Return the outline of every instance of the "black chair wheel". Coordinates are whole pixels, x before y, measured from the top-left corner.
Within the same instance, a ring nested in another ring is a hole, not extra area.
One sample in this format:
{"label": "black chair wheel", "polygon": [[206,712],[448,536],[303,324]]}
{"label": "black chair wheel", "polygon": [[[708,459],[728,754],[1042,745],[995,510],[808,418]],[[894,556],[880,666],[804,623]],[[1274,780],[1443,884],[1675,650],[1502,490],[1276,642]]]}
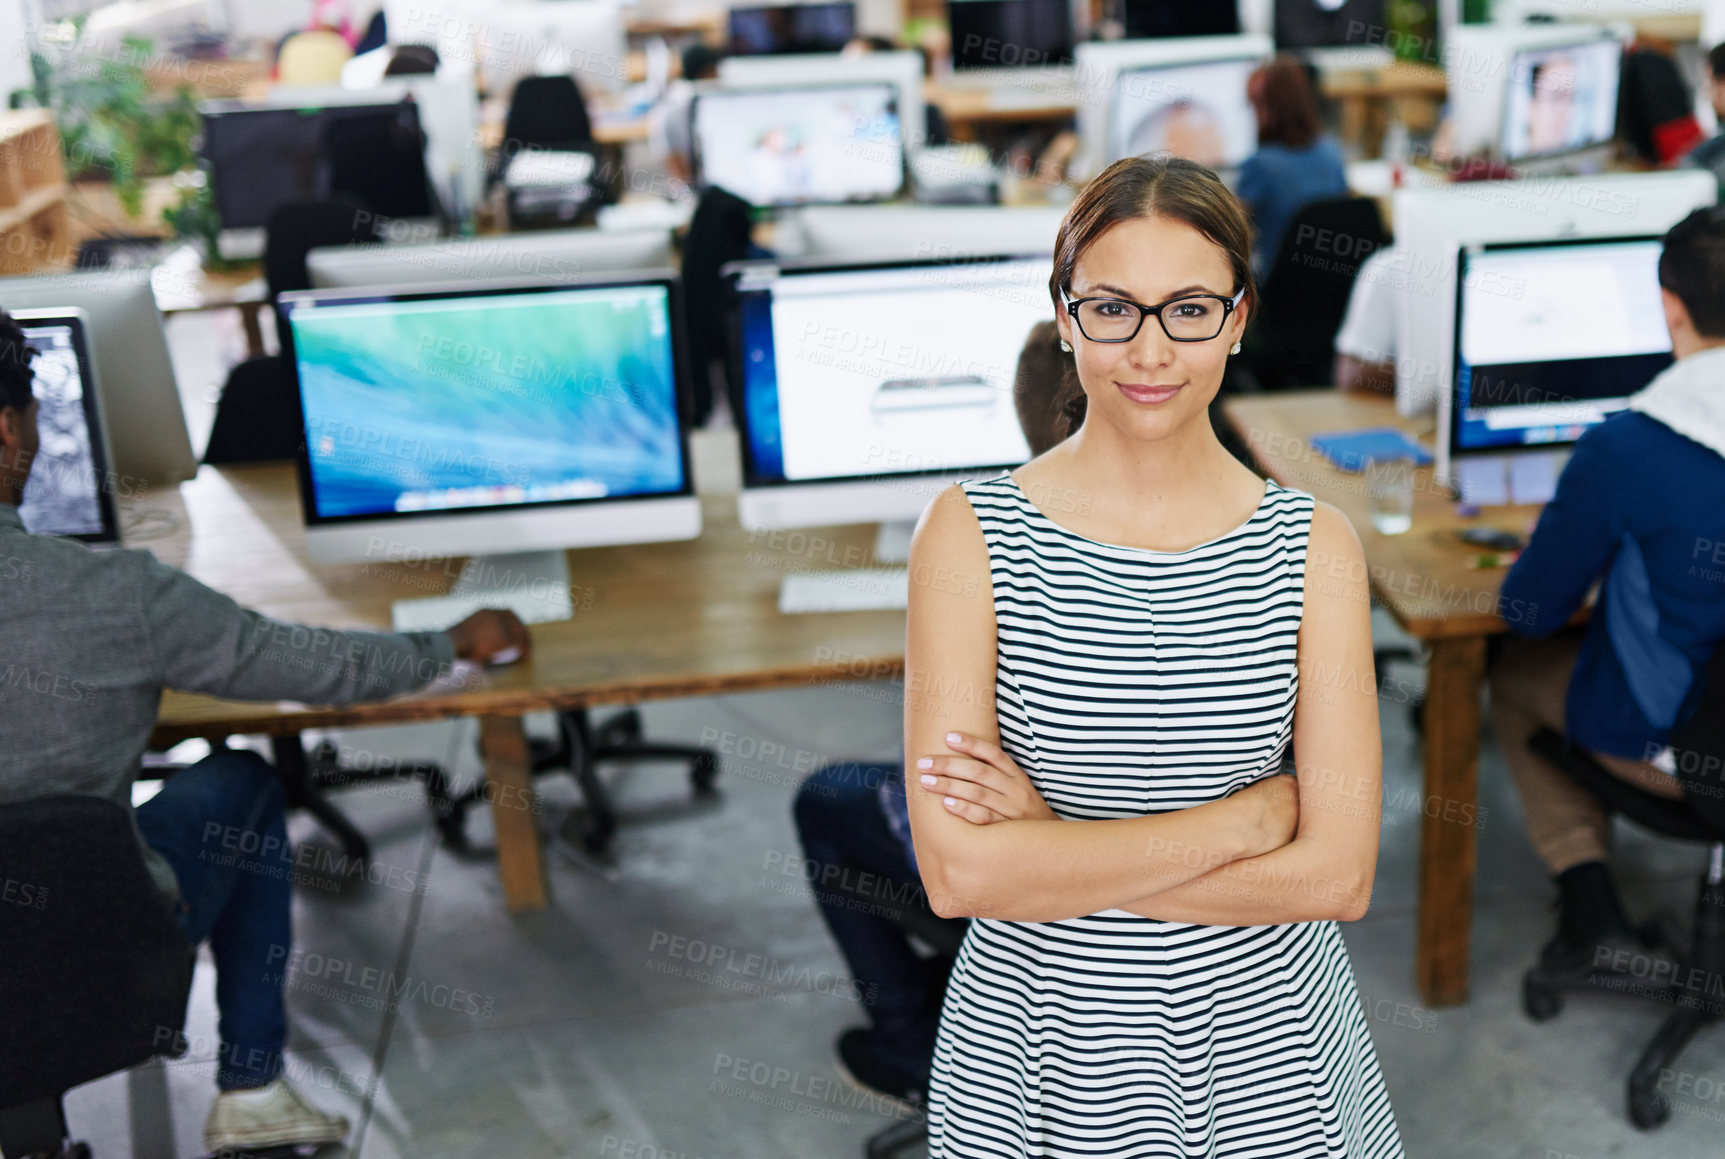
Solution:
{"label": "black chair wheel", "polygon": [[1629,1090],[1628,1099],[1629,1118],[1636,1127],[1642,1130],[1653,1130],[1663,1125],[1670,1117],[1671,1109],[1669,1101],[1652,1089],[1638,1089],[1632,1080]]}
{"label": "black chair wheel", "polygon": [[717,758],[711,753],[702,753],[693,760],[691,767],[691,781],[694,791],[700,795],[707,795],[714,792],[714,784],[719,773]]}
{"label": "black chair wheel", "polygon": [[1424,735],[1424,701],[1422,697],[1411,702],[1409,708],[1409,717],[1411,726],[1416,733]]}
{"label": "black chair wheel", "polygon": [[1538,1023],[1546,1022],[1558,1016],[1563,1006],[1563,996],[1556,988],[1537,981],[1530,972],[1523,980],[1522,995],[1524,1012],[1531,1021]]}
{"label": "black chair wheel", "polygon": [[612,826],[589,819],[581,826],[580,837],[581,843],[588,853],[597,856],[605,854],[609,849],[613,830]]}
{"label": "black chair wheel", "polygon": [[79,1141],[72,1143],[61,1152],[61,1159],[92,1159],[92,1151],[87,1143]]}

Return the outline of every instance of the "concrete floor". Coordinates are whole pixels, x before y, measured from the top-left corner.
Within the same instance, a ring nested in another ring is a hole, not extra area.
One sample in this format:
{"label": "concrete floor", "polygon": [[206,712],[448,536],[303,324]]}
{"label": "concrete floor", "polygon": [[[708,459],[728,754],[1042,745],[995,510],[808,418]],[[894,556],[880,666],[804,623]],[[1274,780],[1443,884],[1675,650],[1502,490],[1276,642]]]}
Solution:
{"label": "concrete floor", "polygon": [[[395,785],[345,791],[339,799],[376,842],[375,883],[340,894],[304,887],[295,898],[298,959],[288,992],[293,1074],[314,1100],[355,1120],[349,1153],[368,1159],[615,1157],[619,1159],[850,1159],[866,1136],[893,1121],[838,1082],[830,1044],[864,1013],[812,980],[843,966],[800,879],[776,872],[797,849],[789,812],[797,769],[727,757],[715,806],[689,810],[685,785],[670,769],[642,766],[617,781],[628,816],[610,872],[552,853],[550,910],[520,919],[505,915],[493,863],[440,848],[416,787]],[[1383,705],[1386,802],[1376,895],[1368,918],[1343,928],[1409,1157],[1528,1159],[1718,1156],[1725,1109],[1725,1033],[1702,1033],[1668,1086],[1675,1112],[1663,1130],[1643,1135],[1624,1116],[1626,1072],[1661,1015],[1658,1006],[1573,999],[1556,1022],[1534,1027],[1519,1011],[1519,976],[1551,929],[1551,889],[1529,849],[1499,751],[1488,734],[1481,768],[1483,806],[1470,1004],[1436,1011],[1421,1008],[1411,982],[1419,799],[1418,749],[1405,709],[1419,670],[1400,666]],[[819,759],[897,755],[900,705],[887,686],[853,685],[657,704],[643,709],[651,736],[711,743],[716,730],[745,752],[768,740]],[[179,1159],[202,1154],[201,1127],[214,1093],[215,1022],[211,970],[200,970],[190,1016],[191,1055],[92,1083],[68,1096],[68,1117],[98,1156]],[[1625,830],[1619,836],[1621,878],[1633,914],[1687,916],[1702,854]],[[478,773],[471,722],[336,734],[355,762],[380,754],[438,758],[468,777]],[[211,321],[209,333],[175,334],[182,380],[201,393],[227,340]],[[725,985],[739,975],[709,960],[741,961],[752,953],[798,968],[787,985],[763,995]],[[541,827],[554,833],[575,797],[567,777],[543,780]],[[489,817],[475,810],[468,831],[481,847],[489,840]],[[306,817],[294,818],[295,840],[324,840]],[[1380,613],[1381,641],[1397,635]]]}

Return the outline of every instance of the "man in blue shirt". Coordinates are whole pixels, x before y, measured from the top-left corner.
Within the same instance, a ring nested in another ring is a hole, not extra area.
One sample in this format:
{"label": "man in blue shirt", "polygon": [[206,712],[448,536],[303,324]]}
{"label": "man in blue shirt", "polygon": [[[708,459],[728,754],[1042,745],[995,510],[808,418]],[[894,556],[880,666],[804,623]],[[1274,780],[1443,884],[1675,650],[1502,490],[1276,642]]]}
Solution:
{"label": "man in blue shirt", "polygon": [[[1541,960],[1552,971],[1586,969],[1598,946],[1627,947],[1635,944],[1608,866],[1609,819],[1595,798],[1531,751],[1526,742],[1542,725],[1561,729],[1615,775],[1663,797],[1682,795],[1670,769],[1668,738],[1694,708],[1698,675],[1725,634],[1725,208],[1711,207],[1694,212],[1667,233],[1657,272],[1675,363],[1630,399],[1629,407],[1581,437],[1526,548],[1502,584],[1503,607],[1526,609],[1491,676],[1493,724],[1524,805],[1530,839],[1560,887],[1560,927]],[[1565,626],[1599,580],[1599,599],[1585,629]]]}

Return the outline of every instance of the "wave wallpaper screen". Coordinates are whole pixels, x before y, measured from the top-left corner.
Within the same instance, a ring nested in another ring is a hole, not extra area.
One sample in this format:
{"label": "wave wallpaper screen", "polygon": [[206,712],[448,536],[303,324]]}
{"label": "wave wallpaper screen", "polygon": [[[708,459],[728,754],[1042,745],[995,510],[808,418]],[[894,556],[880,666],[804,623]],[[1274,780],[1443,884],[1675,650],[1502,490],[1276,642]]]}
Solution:
{"label": "wave wallpaper screen", "polygon": [[317,515],[330,518],[679,492],[684,482],[666,287],[653,286],[386,303],[299,307],[291,315]]}

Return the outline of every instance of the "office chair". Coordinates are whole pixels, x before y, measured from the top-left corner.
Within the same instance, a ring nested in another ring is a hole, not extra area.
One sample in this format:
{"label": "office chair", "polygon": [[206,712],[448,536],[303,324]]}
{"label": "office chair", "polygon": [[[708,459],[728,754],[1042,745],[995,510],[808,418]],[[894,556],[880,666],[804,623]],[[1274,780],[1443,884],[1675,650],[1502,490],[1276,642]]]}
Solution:
{"label": "office chair", "polygon": [[1263,389],[1269,390],[1332,385],[1333,342],[1344,316],[1357,271],[1366,256],[1391,242],[1375,202],[1368,197],[1321,199],[1302,208],[1289,223],[1278,252],[1261,287],[1261,306],[1251,324],[1256,336],[1249,344],[1247,365]]}
{"label": "office chair", "polygon": [[728,303],[724,300],[725,286],[720,270],[728,263],[748,258],[752,252],[753,205],[716,185],[702,191],[689,225],[682,252],[681,276],[692,384],[691,424],[702,425],[713,409],[712,370],[715,359],[720,363],[733,415],[742,414],[742,403],[727,352]]}
{"label": "office chair", "polygon": [[[1684,797],[1676,801],[1654,796],[1614,777],[1583,750],[1553,729],[1543,729],[1530,740],[1530,747],[1593,794],[1608,809],[1666,837],[1710,843],[1710,858],[1699,888],[1688,945],[1672,981],[1596,969],[1584,976],[1554,974],[1536,964],[1523,978],[1523,1007],[1530,1020],[1543,1023],[1561,1012],[1564,990],[1578,990],[1618,997],[1655,997],[1674,1006],[1641,1054],[1628,1080],[1629,1119],[1640,1129],[1653,1129],[1668,1120],[1671,1107],[1658,1090],[1661,1074],[1668,1072],[1693,1036],[1725,1013],[1725,1003],[1709,995],[1708,983],[1725,977],[1725,645],[1719,646],[1702,676],[1701,695],[1687,724],[1674,733],[1671,744]],[[1633,987],[1614,988],[1613,979],[1634,982]],[[1703,979],[1699,988],[1684,984],[1696,978]]]}
{"label": "office chair", "polygon": [[[609,183],[597,179],[601,150],[596,142],[583,94],[572,75],[524,76],[514,87],[505,121],[504,136],[490,180],[505,185],[507,210],[511,226],[539,223],[566,225],[590,219],[609,198]],[[585,175],[571,176],[560,187],[553,171],[549,182],[544,174],[535,174],[531,181],[511,183],[511,171],[517,159],[528,153],[578,154],[591,159]]]}
{"label": "office chair", "polygon": [[[611,793],[600,776],[598,766],[604,763],[656,760],[688,761],[692,791],[697,799],[711,798],[720,767],[716,751],[691,745],[645,741],[639,711],[628,708],[595,728],[587,707],[557,712],[558,735],[554,738],[529,737],[531,770],[534,776],[566,770],[572,774],[581,793],[580,837],[585,850],[598,857],[607,854],[620,820]],[[427,795],[445,843],[456,849],[466,849],[465,820],[467,809],[485,797],[484,781],[458,795],[449,794],[447,778],[427,776]]]}
{"label": "office chair", "polygon": [[1668,165],[1689,152],[1707,136],[1693,113],[1693,99],[1676,61],[1669,54],[1645,47],[1635,47],[1623,56],[1618,119],[1622,138],[1641,160],[1658,165]]}
{"label": "office chair", "polygon": [[0,1040],[0,1152],[8,1156],[89,1159],[89,1147],[69,1141],[62,1100],[66,1090],[160,1055],[184,1054],[182,1031],[195,957],[144,866],[131,818],[121,805],[93,796],[60,795],[0,806],[0,879],[9,889],[0,908],[0,992],[6,1013]]}
{"label": "office chair", "polygon": [[[295,458],[304,434],[293,368],[284,354],[246,359],[231,370],[219,398],[203,462],[220,465],[276,461]],[[271,303],[283,292],[311,288],[306,258],[311,249],[324,246],[370,244],[381,240],[363,202],[347,199],[289,203],[272,212],[266,225],[265,278]]]}
{"label": "office chair", "polygon": [[[969,923],[968,919],[942,917],[934,912],[922,896],[902,902],[895,897],[882,898],[879,893],[863,889],[847,874],[840,874],[835,892],[849,896],[876,913],[885,916],[901,929],[933,950],[944,976],[950,973]],[[919,1113],[913,1117],[880,1130],[865,1140],[864,1159],[894,1159],[902,1150],[927,1139],[926,1113]]]}

